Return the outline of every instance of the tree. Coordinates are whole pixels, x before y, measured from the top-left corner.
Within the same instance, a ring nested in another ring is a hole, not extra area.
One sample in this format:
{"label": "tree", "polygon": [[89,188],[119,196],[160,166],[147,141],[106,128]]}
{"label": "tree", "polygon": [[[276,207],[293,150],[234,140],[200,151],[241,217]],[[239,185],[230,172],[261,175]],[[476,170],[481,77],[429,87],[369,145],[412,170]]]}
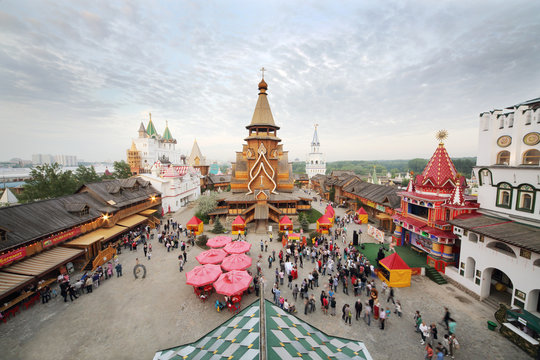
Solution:
{"label": "tree", "polygon": [[309,222],[307,218],[303,212],[300,212],[299,215],[299,221],[302,229],[304,233],[310,232],[309,231]]}
{"label": "tree", "polygon": [[77,182],[78,186],[81,186],[87,183],[97,182],[101,180],[101,178],[96,172],[94,166],[87,167],[80,164],[76,170],[74,175]]}
{"label": "tree", "polygon": [[403,187],[407,187],[410,181],[410,179],[402,179],[401,186]]}
{"label": "tree", "polygon": [[132,175],[131,169],[129,165],[123,160],[121,161],[115,161],[113,165],[114,169],[114,177],[118,179],[125,179],[131,177]]}
{"label": "tree", "polygon": [[212,231],[212,233],[217,234],[221,234],[225,232],[225,230],[219,219],[219,217],[216,217],[216,219],[214,223],[214,227]]}
{"label": "tree", "polygon": [[28,202],[43,199],[47,199],[59,197],[64,195],[73,194],[77,188],[77,181],[72,171],[62,171],[61,166],[57,163],[51,164],[53,165],[46,164],[33,168],[30,173],[31,179],[26,182],[23,193],[20,197],[20,202]]}
{"label": "tree", "polygon": [[333,202],[335,201],[335,189],[332,185],[332,187],[329,192],[329,200]]}
{"label": "tree", "polygon": [[200,196],[198,200],[197,209],[196,213],[203,217],[207,217],[209,213],[215,209],[217,204],[217,194],[214,192],[209,192],[211,193]]}
{"label": "tree", "polygon": [[421,173],[424,169],[426,166],[429,160],[425,159],[416,158],[414,159],[409,160],[408,165],[408,166],[410,170],[415,172],[416,173]]}

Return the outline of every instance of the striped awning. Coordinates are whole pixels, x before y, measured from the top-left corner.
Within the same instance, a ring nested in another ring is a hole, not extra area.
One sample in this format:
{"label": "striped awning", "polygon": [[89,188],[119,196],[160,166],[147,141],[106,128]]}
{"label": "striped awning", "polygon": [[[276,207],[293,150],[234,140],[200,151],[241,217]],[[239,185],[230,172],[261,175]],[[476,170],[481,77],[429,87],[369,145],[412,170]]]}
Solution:
{"label": "striped awning", "polygon": [[28,276],[24,275],[14,274],[4,272],[0,272],[0,297],[13,291],[20,287],[22,287],[33,280],[35,278],[32,276]]}
{"label": "striped awning", "polygon": [[10,266],[2,270],[6,272],[18,274],[38,276],[48,272],[76,258],[85,252],[84,250],[61,247],[56,247],[56,248],[46,251]]}
{"label": "striped awning", "polygon": [[117,222],[117,226],[118,225],[131,228],[139,224],[148,220],[148,218],[144,216],[138,215],[132,215]]}

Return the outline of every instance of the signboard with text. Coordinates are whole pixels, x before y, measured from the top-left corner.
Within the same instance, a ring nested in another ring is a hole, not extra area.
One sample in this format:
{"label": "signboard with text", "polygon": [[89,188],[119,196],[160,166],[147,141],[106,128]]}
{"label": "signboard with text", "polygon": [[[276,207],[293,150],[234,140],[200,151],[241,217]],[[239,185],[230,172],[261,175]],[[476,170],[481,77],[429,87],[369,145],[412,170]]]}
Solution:
{"label": "signboard with text", "polygon": [[6,254],[0,255],[0,267],[3,266],[7,265],[14,261],[24,258],[26,255],[26,248],[20,248],[22,249],[15,250],[10,252]]}
{"label": "signboard with text", "polygon": [[78,227],[68,231],[52,236],[42,241],[42,245],[44,249],[54,245],[65,241],[66,240],[79,235],[81,234],[81,229],[82,228]]}
{"label": "signboard with text", "polygon": [[384,242],[384,232],[371,225],[368,224],[368,235],[369,235],[381,242],[381,243]]}

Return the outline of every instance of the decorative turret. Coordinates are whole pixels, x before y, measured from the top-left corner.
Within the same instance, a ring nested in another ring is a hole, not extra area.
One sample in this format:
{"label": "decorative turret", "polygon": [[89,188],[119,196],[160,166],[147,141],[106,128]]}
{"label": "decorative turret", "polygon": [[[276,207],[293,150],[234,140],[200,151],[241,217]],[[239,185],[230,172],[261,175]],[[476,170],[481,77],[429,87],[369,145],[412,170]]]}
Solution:
{"label": "decorative turret", "polygon": [[439,141],[439,145],[429,161],[422,174],[416,177],[415,185],[417,190],[418,191],[440,195],[449,195],[457,183],[457,177],[458,173],[444,146],[443,140],[445,140],[448,135],[447,130],[442,130],[437,133],[437,138]]}
{"label": "decorative turret", "polygon": [[279,127],[275,124],[271,110],[268,101],[266,92],[268,88],[267,84],[264,80],[264,68],[262,68],[263,76],[261,81],[258,86],[259,92],[259,96],[252,119],[251,124],[245,127],[248,129],[255,126],[261,126],[270,127],[273,129],[279,129]]}
{"label": "decorative turret", "polygon": [[188,165],[193,166],[206,166],[206,160],[205,158],[202,154],[197,142],[195,138],[193,145],[188,161]]}
{"label": "decorative turret", "polygon": [[141,122],[140,127],[138,131],[139,135],[139,138],[143,138],[147,137],[147,135],[146,130],[142,121]]}
{"label": "decorative turret", "polygon": [[462,183],[465,183],[464,178],[460,177],[459,173],[457,176],[457,184],[454,188],[447,203],[451,205],[461,206],[465,206],[465,201],[463,187]]}
{"label": "decorative turret", "polygon": [[149,113],[149,119],[150,119],[147,127],[146,132],[148,136],[154,138],[158,138],[159,136],[155,128],[151,118],[151,113]]}
{"label": "decorative turret", "polygon": [[164,133],[162,137],[162,140],[165,142],[176,143],[176,140],[173,138],[168,126],[168,121],[166,121],[166,127]]}
{"label": "decorative turret", "polygon": [[408,184],[407,187],[406,191],[411,193],[415,191],[414,184],[414,172],[411,171],[410,174],[410,179]]}
{"label": "decorative turret", "polygon": [[376,167],[374,164],[373,168],[372,181],[373,184],[375,184],[379,185],[379,180],[378,180],[376,171]]}
{"label": "decorative turret", "polygon": [[319,138],[318,137],[317,130],[318,124],[315,124],[315,128],[313,138],[311,145],[312,147],[316,147],[320,146]]}

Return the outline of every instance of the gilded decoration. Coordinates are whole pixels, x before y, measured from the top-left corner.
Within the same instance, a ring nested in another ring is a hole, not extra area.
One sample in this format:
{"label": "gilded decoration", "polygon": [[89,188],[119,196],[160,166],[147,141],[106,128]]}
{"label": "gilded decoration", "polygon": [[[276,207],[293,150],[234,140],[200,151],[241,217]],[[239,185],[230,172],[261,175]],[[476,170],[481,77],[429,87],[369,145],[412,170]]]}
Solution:
{"label": "gilded decoration", "polygon": [[540,134],[536,132],[532,132],[527,134],[526,134],[523,139],[523,141],[526,145],[533,146],[538,144],[539,142],[540,144]]}
{"label": "gilded decoration", "polygon": [[499,137],[497,141],[497,145],[500,147],[507,147],[512,144],[512,139],[510,136],[506,135]]}

